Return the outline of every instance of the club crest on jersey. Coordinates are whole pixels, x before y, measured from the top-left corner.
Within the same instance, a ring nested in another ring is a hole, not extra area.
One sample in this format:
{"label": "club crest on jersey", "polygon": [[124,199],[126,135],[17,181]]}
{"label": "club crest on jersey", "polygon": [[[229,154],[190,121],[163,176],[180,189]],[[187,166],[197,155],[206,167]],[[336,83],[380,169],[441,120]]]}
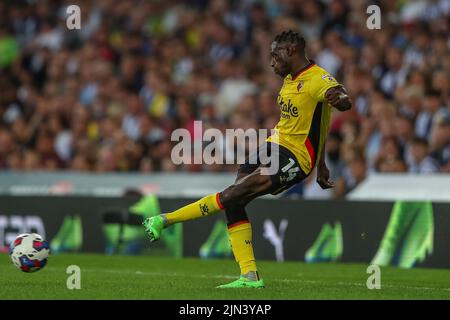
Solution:
{"label": "club crest on jersey", "polygon": [[324,74],[323,76],[322,74],[322,79],[326,82],[335,82],[335,80],[332,76],[328,74]]}
{"label": "club crest on jersey", "polygon": [[302,88],[303,86],[303,81],[300,81],[297,87],[297,90],[299,93]]}

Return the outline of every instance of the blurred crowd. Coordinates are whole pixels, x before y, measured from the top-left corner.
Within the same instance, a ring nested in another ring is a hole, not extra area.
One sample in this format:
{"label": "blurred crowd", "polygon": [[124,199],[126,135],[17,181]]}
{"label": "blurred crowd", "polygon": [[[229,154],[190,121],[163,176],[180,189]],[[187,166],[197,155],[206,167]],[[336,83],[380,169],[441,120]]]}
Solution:
{"label": "blurred crowd", "polygon": [[[270,44],[276,34],[289,29],[301,32],[306,40],[308,57],[327,70],[346,86],[354,103],[353,111],[343,113],[335,112],[326,149],[326,160],[336,184],[333,191],[320,191],[312,176],[299,190],[306,197],[341,197],[351,190],[373,172],[425,174],[450,171],[450,0],[377,1],[311,0],[182,0],[146,1],[81,0],[75,1],[18,0],[0,2],[0,170],[68,170],[102,172],[165,172],[236,171],[236,165],[175,165],[171,159],[173,143],[169,137],[175,128],[185,128],[196,139],[202,139],[194,129],[194,120],[202,120],[203,129],[216,128],[223,131],[227,128],[273,128],[280,119],[276,99],[282,80],[272,72],[269,62]],[[381,30],[369,30],[366,25],[366,7],[376,3],[381,9]],[[68,30],[66,7],[75,3],[81,8],[81,30]]]}

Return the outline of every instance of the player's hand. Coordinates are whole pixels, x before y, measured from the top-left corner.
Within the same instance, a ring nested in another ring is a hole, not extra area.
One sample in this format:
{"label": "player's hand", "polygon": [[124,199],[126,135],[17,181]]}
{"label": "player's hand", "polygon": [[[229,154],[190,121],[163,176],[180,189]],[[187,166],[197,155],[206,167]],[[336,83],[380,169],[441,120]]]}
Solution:
{"label": "player's hand", "polygon": [[336,87],[333,87],[327,90],[326,94],[325,95],[326,100],[334,107],[341,111],[344,111],[350,109],[352,104],[349,96],[344,88],[340,86]]}
{"label": "player's hand", "polygon": [[334,182],[330,180],[329,181],[330,174],[329,169],[325,166],[327,165],[319,165],[317,170],[317,182],[321,187],[322,189],[326,189],[333,188],[334,186]]}

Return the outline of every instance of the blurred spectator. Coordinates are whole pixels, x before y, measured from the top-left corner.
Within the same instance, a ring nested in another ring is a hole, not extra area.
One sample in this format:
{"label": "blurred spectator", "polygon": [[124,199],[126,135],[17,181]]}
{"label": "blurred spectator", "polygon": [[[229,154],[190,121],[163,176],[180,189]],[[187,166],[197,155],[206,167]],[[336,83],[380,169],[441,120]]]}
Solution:
{"label": "blurred spectator", "polygon": [[[0,1],[0,170],[65,170],[108,172],[113,171],[185,171],[234,172],[236,165],[175,165],[171,160],[171,134],[174,129],[185,128],[194,136],[194,120],[202,120],[204,129],[216,128],[223,132],[228,128],[274,128],[280,116],[276,98],[282,82],[272,71],[269,64],[269,48],[274,35],[288,28],[302,32],[306,38],[308,55],[347,86],[355,107],[351,112],[333,112],[331,133],[326,146],[326,160],[336,183],[335,196],[343,196],[372,172],[412,172],[420,174],[450,171],[450,5],[448,0],[378,1],[384,16],[381,30],[366,29],[365,1],[307,0],[260,1],[256,0],[146,1],[80,0],[82,27],[80,31],[66,30],[65,14],[69,1]],[[303,191],[307,198],[315,193],[314,179],[310,178]],[[225,157],[235,157],[227,141],[220,141]],[[332,192],[324,192],[317,196],[330,197]]]}
{"label": "blurred spectator", "polygon": [[430,136],[430,132],[433,119],[438,110],[443,107],[441,101],[441,97],[439,92],[435,90],[432,90],[426,94],[423,100],[423,106],[422,110],[418,115],[416,121],[416,126],[415,131],[416,135],[422,138],[426,138]]}
{"label": "blurred spectator", "polygon": [[432,158],[429,154],[429,147],[428,143],[425,139],[418,137],[413,139],[411,147],[411,154],[412,162],[409,167],[409,172],[414,173],[434,173],[439,171],[439,167],[437,161]]}
{"label": "blurred spectator", "polygon": [[401,158],[397,156],[386,156],[381,159],[378,165],[378,171],[382,173],[403,173],[407,172],[407,167],[405,161]]}
{"label": "blurred spectator", "polygon": [[449,173],[450,171],[450,112],[444,109],[440,114],[436,115],[431,131],[430,146],[432,153],[432,157],[437,161],[441,168],[441,171]]}
{"label": "blurred spectator", "polygon": [[362,182],[363,182],[366,176],[366,163],[364,158],[359,155],[355,155],[349,162],[348,166],[341,177],[338,178],[335,184],[334,193],[335,197],[341,197],[353,189]]}

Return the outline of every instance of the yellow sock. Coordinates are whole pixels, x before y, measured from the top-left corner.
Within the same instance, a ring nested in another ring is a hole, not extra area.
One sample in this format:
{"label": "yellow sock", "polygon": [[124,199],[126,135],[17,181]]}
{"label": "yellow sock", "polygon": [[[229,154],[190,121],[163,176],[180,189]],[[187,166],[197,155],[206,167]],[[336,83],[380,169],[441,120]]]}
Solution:
{"label": "yellow sock", "polygon": [[220,202],[219,193],[214,193],[203,198],[197,201],[165,215],[165,217],[167,220],[168,224],[172,224],[186,221],[195,219],[216,213],[223,209],[223,207]]}
{"label": "yellow sock", "polygon": [[257,269],[255,260],[254,255],[252,243],[252,231],[250,222],[245,220],[228,226],[228,231],[231,245],[235,258],[239,265],[241,271],[241,275],[245,275],[251,272],[255,272],[257,276]]}

